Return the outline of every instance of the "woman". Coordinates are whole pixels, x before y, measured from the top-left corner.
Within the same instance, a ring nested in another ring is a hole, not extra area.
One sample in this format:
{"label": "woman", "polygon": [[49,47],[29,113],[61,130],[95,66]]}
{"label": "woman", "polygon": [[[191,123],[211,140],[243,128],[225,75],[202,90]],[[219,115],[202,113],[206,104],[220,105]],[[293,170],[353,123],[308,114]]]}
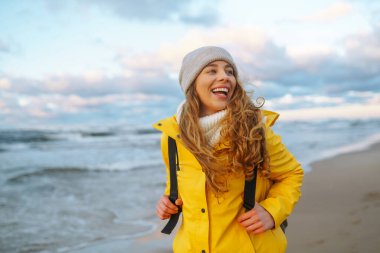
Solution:
{"label": "woman", "polygon": [[[271,127],[275,122],[279,115],[273,112],[261,110],[255,106],[244,90],[238,78],[238,72],[232,56],[222,48],[209,46],[199,48],[186,55],[183,60],[179,78],[181,87],[186,96],[185,102],[179,107],[176,115],[158,122],[154,127],[162,132],[161,146],[164,161],[167,168],[167,183],[165,193],[157,203],[156,213],[160,219],[167,219],[179,211],[177,206],[181,206],[183,211],[182,222],[173,241],[173,251],[178,253],[191,252],[207,253],[232,252],[266,252],[286,252],[286,238],[280,226],[290,214],[299,198],[303,175],[301,166],[281,142],[281,138],[272,131]],[[169,176],[168,135],[176,141],[178,153],[179,170],[177,172],[179,198],[173,204],[168,198],[170,186]],[[254,176],[254,170],[258,170],[257,177],[255,203],[254,208],[248,211],[243,206],[243,196],[245,180],[251,180]]]}

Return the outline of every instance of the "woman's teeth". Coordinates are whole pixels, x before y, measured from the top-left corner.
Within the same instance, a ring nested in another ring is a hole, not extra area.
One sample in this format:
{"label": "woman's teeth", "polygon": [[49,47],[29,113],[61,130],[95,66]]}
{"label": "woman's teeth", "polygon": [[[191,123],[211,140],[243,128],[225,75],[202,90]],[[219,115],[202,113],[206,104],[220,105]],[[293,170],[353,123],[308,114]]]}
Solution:
{"label": "woman's teeth", "polygon": [[226,95],[228,94],[229,90],[228,88],[216,88],[212,90],[213,93],[217,93],[220,92]]}

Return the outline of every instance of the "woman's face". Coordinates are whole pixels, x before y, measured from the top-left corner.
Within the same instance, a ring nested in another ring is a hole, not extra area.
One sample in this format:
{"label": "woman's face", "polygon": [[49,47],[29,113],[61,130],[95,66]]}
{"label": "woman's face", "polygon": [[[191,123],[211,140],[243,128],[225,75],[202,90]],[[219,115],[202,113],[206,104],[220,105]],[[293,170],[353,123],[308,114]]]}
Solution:
{"label": "woman's face", "polygon": [[201,72],[196,79],[194,84],[196,92],[201,102],[200,113],[201,117],[205,116],[210,115],[226,108],[234,92],[236,85],[236,79],[234,75],[233,67],[228,63],[224,61],[214,61],[207,65]]}

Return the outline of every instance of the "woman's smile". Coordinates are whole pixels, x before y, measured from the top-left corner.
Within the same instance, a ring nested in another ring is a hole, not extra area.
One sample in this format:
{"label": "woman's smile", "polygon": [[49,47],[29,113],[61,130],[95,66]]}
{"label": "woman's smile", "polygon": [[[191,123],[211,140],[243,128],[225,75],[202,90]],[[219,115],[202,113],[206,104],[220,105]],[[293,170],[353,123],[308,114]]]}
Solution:
{"label": "woman's smile", "polygon": [[228,97],[229,91],[230,89],[226,87],[216,87],[218,88],[214,88],[211,90],[213,94],[215,94],[218,98],[222,98],[223,100],[223,98],[227,99]]}

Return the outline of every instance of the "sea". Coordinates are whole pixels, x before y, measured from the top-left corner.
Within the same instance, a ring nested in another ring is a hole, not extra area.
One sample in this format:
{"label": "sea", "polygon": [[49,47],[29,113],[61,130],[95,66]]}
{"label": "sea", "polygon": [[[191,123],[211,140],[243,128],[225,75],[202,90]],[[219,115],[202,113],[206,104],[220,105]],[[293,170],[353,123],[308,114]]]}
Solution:
{"label": "sea", "polygon": [[[100,242],[109,242],[117,240],[131,240],[151,234],[157,230],[158,219],[155,215],[155,204],[164,191],[165,171],[161,156],[160,145],[160,133],[152,128],[151,124],[80,127],[30,128],[25,127],[8,129],[4,126],[0,130],[0,253],[27,252],[71,252],[94,245]],[[281,136],[283,142],[301,164],[306,173],[310,172],[312,162],[352,151],[364,150],[372,144],[380,141],[380,119],[350,120],[329,119],[316,121],[278,121],[274,127],[274,131]]]}

